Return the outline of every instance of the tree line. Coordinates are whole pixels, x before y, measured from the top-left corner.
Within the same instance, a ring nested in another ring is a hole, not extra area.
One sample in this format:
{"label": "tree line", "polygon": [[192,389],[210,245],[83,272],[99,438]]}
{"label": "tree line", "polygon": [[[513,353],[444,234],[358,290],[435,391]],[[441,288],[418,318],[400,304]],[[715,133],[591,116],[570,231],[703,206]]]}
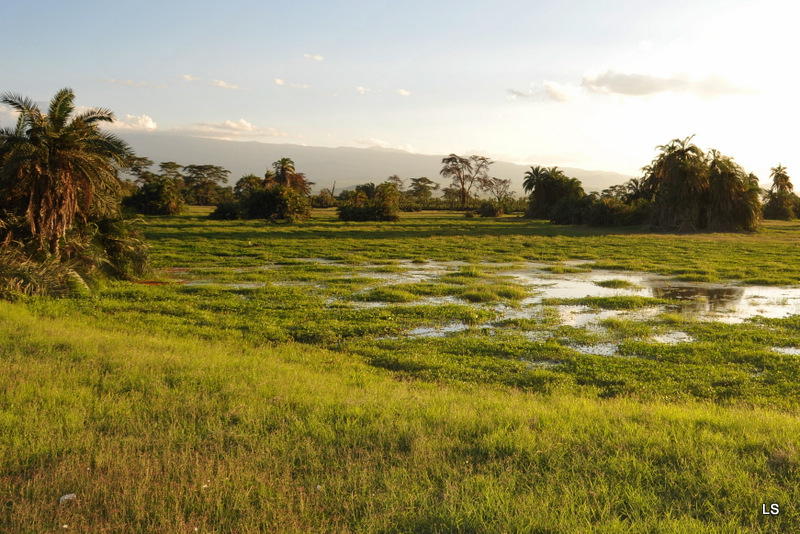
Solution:
{"label": "tree line", "polygon": [[[184,165],[164,161],[154,173],[152,160],[136,156],[124,141],[99,127],[114,120],[112,112],[101,107],[76,113],[73,90],[66,88],[56,93],[45,113],[32,100],[13,93],[0,94],[0,101],[19,113],[15,127],[0,129],[0,299],[26,294],[82,292],[108,278],[131,279],[148,272],[147,246],[125,209],[147,214],[177,214],[185,204],[216,206],[211,217],[299,221],[308,217],[312,206],[336,207],[342,220],[396,220],[403,209],[460,209],[471,215],[493,216],[524,209],[527,217],[562,223],[606,226],[641,225],[668,231],[755,231],[763,218],[792,219],[800,214],[800,199],[794,192],[787,169],[780,164],[771,169],[772,187],[761,191],[757,177],[717,150],[702,151],[688,138],[674,140],[658,148],[656,158],[644,168],[642,176],[598,193],[587,194],[578,180],[553,167],[532,166],[523,178],[526,199],[516,199],[509,191],[510,181],[489,176],[492,163],[487,157],[450,155],[442,159],[440,175],[451,183],[445,188],[426,177],[411,178],[409,187],[396,175],[377,185],[369,182],[335,195],[335,186],[312,197],[312,184],[288,157],[277,160],[262,176],[243,175],[232,188],[226,185],[230,172],[216,165]],[[133,182],[120,179],[122,171],[136,178]]]}

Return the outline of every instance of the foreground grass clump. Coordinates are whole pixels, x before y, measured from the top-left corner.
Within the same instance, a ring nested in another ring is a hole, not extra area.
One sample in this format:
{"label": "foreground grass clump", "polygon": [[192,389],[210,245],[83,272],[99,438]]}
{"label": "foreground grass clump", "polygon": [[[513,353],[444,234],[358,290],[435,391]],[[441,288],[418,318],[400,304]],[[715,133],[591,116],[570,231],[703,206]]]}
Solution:
{"label": "foreground grass clump", "polygon": [[615,296],[611,297],[589,297],[566,299],[544,299],[543,302],[548,305],[583,305],[596,308],[612,310],[625,309],[637,309],[654,306],[674,304],[674,302],[666,299],[661,299],[649,297],[633,296]]}
{"label": "foreground grass clump", "polygon": [[[785,532],[800,529],[800,514],[793,508],[800,469],[800,423],[793,414],[723,408],[699,404],[639,403],[624,399],[602,400],[568,394],[532,395],[491,386],[400,381],[337,353],[296,344],[267,347],[229,345],[174,336],[108,332],[79,317],[68,323],[31,314],[21,307],[0,303],[0,358],[6,371],[0,377],[0,500],[0,522],[6,532],[55,531],[66,525],[73,531],[332,531],[355,532],[462,531],[587,532]],[[781,503],[781,515],[771,518],[760,515],[760,502]],[[76,500],[59,506],[60,495],[76,493]]]}
{"label": "foreground grass clump", "polygon": [[[800,280],[800,224],[768,223],[761,235],[672,235],[553,226],[510,218],[479,220],[444,214],[411,214],[396,223],[342,223],[329,209],[298,225],[209,221],[196,209],[181,217],[148,218],[147,232],[157,272],[144,284],[115,283],[84,297],[0,302],[0,531],[7,532],[98,531],[239,532],[791,532],[800,530],[796,501],[800,478],[800,358],[777,350],[797,347],[798,318],[759,319],[733,325],[702,321],[677,309],[663,313],[661,300],[617,297],[584,302],[579,314],[598,316],[596,329],[568,323],[561,307],[578,308],[576,301],[540,302],[514,274],[522,262],[594,261],[593,268],[635,269],[675,276],[702,276],[722,280]],[[780,516],[762,516],[760,504],[780,503]],[[76,500],[58,506],[59,496],[75,492]],[[476,291],[475,303],[463,296]]]}

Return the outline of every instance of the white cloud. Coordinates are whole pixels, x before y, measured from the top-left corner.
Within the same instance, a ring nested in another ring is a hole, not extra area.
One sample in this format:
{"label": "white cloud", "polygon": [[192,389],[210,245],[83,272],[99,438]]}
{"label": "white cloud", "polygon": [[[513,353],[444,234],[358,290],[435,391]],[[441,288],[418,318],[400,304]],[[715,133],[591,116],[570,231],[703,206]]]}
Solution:
{"label": "white cloud", "polygon": [[118,118],[107,126],[110,129],[116,130],[137,131],[153,131],[157,129],[157,124],[149,115],[140,115],[138,116],[126,114],[124,118]]}
{"label": "white cloud", "polygon": [[292,88],[305,89],[309,88],[308,84],[296,83],[288,83],[285,79],[275,78],[274,81],[276,85],[283,86],[288,86]]}
{"label": "white cloud", "polygon": [[629,96],[643,96],[669,92],[676,93],[692,93],[703,98],[713,98],[726,95],[741,94],[749,94],[754,92],[750,89],[737,86],[724,78],[717,76],[710,76],[700,79],[693,79],[685,74],[678,74],[666,77],[637,73],[619,73],[609,70],[602,74],[585,74],[581,85],[594,93],[603,94],[617,94]]}
{"label": "white cloud", "polygon": [[526,99],[535,97],[533,91],[525,91],[525,92],[512,89],[508,89],[507,92],[507,98],[511,100],[516,100],[521,98]]}
{"label": "white cloud", "polygon": [[370,148],[379,148],[389,150],[396,150],[414,153],[418,153],[417,149],[411,145],[394,145],[384,140],[373,138],[359,138],[354,143],[355,145]]}
{"label": "white cloud", "polygon": [[238,86],[231,84],[228,83],[222,80],[220,80],[214,79],[213,81],[212,79],[212,84],[216,87],[221,87],[219,88],[238,90],[239,88]]}
{"label": "white cloud", "polygon": [[363,95],[370,91],[371,91],[371,89],[360,86],[359,86],[355,88],[359,93]]}
{"label": "white cloud", "polygon": [[9,125],[16,124],[17,121],[18,113],[9,107],[0,104],[0,124],[4,124]]}
{"label": "white cloud", "polygon": [[562,84],[557,82],[545,80],[544,83],[544,90],[547,96],[552,99],[561,102],[576,102],[586,99],[581,88],[572,84]]}
{"label": "white cloud", "polygon": [[234,85],[222,80],[217,79],[205,80],[203,78],[192,76],[187,74],[181,77],[188,82],[201,82],[205,85],[207,85],[220,88],[236,90],[241,89],[236,85]]}
{"label": "white cloud", "polygon": [[303,57],[307,59],[310,59],[316,61],[323,61],[324,57],[320,55],[304,54]]}
{"label": "white cloud", "polygon": [[410,96],[411,93],[408,91],[404,89],[399,89],[395,92],[400,95],[405,97]]}
{"label": "white cloud", "polygon": [[272,127],[262,128],[257,126],[242,118],[235,120],[226,120],[222,122],[210,122],[196,123],[188,127],[180,128],[173,128],[174,132],[201,137],[207,137],[226,140],[248,139],[272,137],[287,138],[292,136],[288,132],[284,132]]}
{"label": "white cloud", "polygon": [[149,82],[145,82],[130,80],[118,80],[111,78],[113,79],[102,79],[97,81],[107,83],[132,87],[164,88],[166,88],[166,85],[157,84]]}

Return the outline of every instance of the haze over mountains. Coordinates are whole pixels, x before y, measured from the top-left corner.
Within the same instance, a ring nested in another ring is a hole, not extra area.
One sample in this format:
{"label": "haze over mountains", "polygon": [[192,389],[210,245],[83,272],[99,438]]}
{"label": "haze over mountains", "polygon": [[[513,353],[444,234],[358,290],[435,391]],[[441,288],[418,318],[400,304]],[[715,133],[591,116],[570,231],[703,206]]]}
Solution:
{"label": "haze over mountains", "polygon": [[[195,137],[155,134],[122,133],[122,137],[131,145],[138,156],[148,157],[156,163],[173,161],[182,165],[199,164],[219,165],[230,171],[229,185],[233,185],[243,175],[252,173],[261,176],[273,162],[283,157],[292,158],[298,172],[302,172],[315,184],[314,191],[333,186],[335,181],[337,192],[368,182],[381,183],[394,173],[404,179],[426,176],[444,187],[450,184],[439,175],[443,155],[425,155],[384,148],[318,147],[289,144],[272,144],[257,142],[230,141]],[[612,185],[624,183],[631,177],[619,173],[560,167],[570,177],[578,178],[586,191],[599,191]],[[498,161],[491,166],[490,176],[512,180],[512,191],[521,194],[524,175],[530,166]],[[552,162],[531,162],[537,164],[551,166]]]}

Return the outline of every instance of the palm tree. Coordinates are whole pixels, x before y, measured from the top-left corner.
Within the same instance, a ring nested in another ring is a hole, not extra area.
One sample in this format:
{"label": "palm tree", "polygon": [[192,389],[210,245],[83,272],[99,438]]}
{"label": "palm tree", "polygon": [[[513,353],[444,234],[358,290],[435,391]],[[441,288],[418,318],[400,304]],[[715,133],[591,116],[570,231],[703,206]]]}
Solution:
{"label": "palm tree", "polygon": [[131,153],[127,144],[117,137],[101,131],[98,125],[115,120],[113,113],[101,108],[88,110],[74,116],[74,92],[66,88],[57,92],[51,101],[46,115],[31,99],[7,92],[0,97],[0,102],[9,106],[19,114],[16,128],[0,129],[0,190],[11,211],[25,219],[32,235],[38,239],[41,247],[47,246],[54,255],[59,255],[59,242],[77,219],[85,221],[91,216],[108,217],[118,214],[121,186],[117,173]]}
{"label": "palm tree", "polygon": [[531,170],[525,173],[525,177],[523,181],[523,188],[526,193],[531,193],[536,187],[541,180],[547,173],[549,169],[539,166],[535,167],[531,166]]}
{"label": "palm tree", "polygon": [[675,139],[666,145],[656,147],[661,152],[647,169],[648,174],[645,178],[645,188],[653,192],[656,198],[656,209],[655,222],[656,226],[673,229],[694,231],[706,227],[706,222],[704,208],[708,186],[708,165],[706,156],[700,148],[690,142],[693,136],[682,139]]}
{"label": "palm tree", "polygon": [[773,180],[773,184],[770,190],[773,193],[789,195],[793,192],[793,185],[790,180],[790,178],[785,167],[780,164],[777,167],[771,168],[771,172],[770,176]]}
{"label": "palm tree", "polygon": [[771,219],[776,219],[785,220],[794,219],[797,214],[797,208],[800,201],[793,192],[793,187],[789,176],[785,167],[780,164],[777,167],[771,168],[771,178],[774,180],[772,186],[766,194],[766,202],[764,206],[764,217]]}
{"label": "palm tree", "polygon": [[749,231],[755,230],[761,218],[761,211],[760,190],[757,179],[753,174],[748,175],[743,168],[734,162],[732,158],[722,155],[716,150],[710,150],[708,203],[707,212],[707,222],[709,230],[728,230],[733,229]]}
{"label": "palm tree", "polygon": [[273,163],[274,172],[267,169],[265,176],[265,185],[269,186],[274,184],[288,187],[296,191],[306,195],[310,194],[312,183],[308,181],[303,173],[296,173],[294,162],[289,158],[284,157]]}

